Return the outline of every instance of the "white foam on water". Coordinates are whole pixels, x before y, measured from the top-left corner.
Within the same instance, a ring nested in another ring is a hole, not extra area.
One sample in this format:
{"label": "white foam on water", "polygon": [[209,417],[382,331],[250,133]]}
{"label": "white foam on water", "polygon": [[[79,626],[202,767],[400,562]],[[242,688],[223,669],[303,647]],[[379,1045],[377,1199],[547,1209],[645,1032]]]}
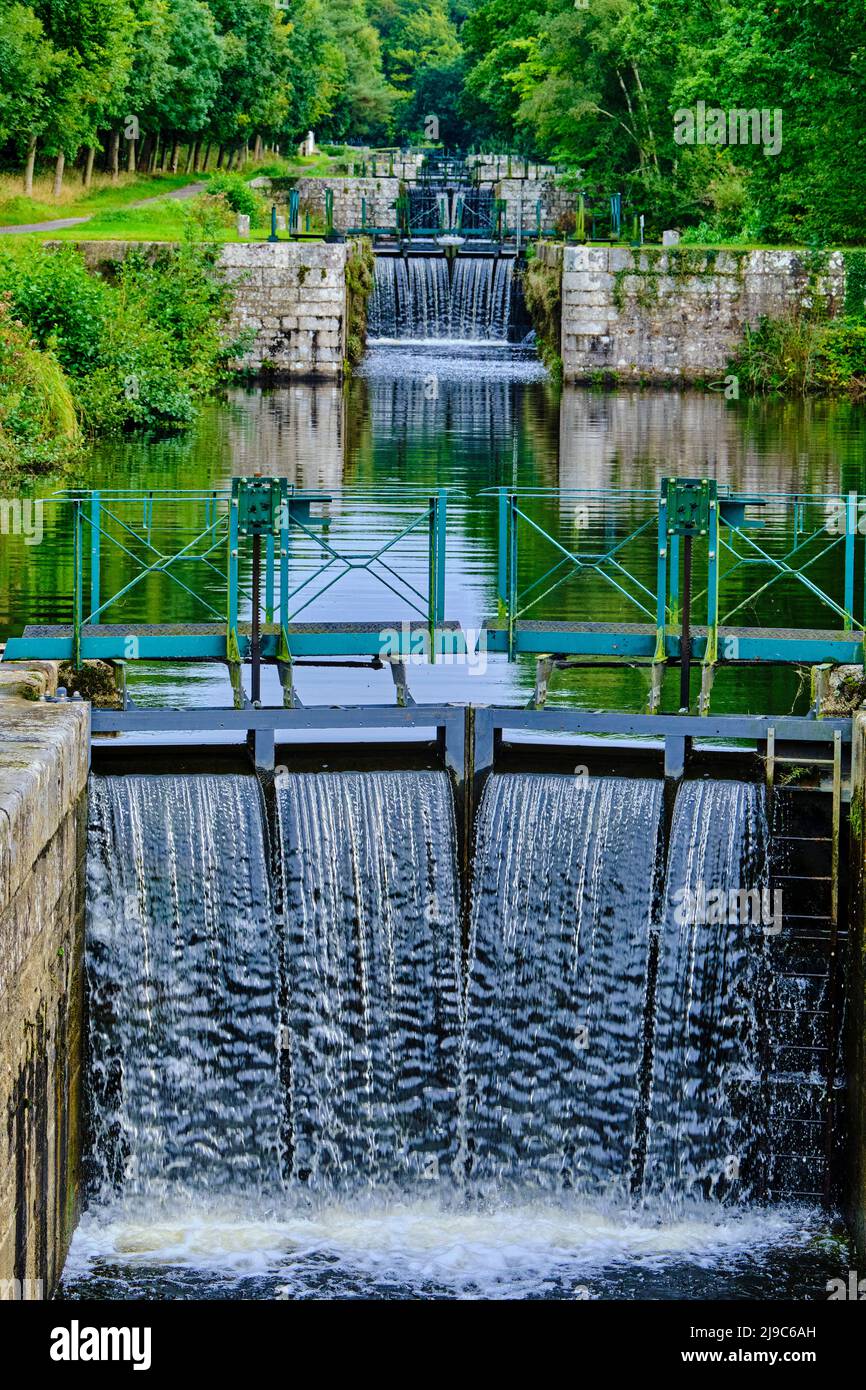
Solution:
{"label": "white foam on water", "polygon": [[657,1270],[672,1262],[706,1268],[777,1249],[789,1252],[806,1248],[820,1233],[814,1212],[789,1207],[732,1214],[697,1205],[679,1220],[660,1221],[643,1212],[628,1213],[584,1205],[534,1201],[487,1210],[450,1208],[433,1198],[390,1202],[371,1199],[329,1204],[318,1210],[287,1209],[258,1214],[225,1204],[154,1213],[128,1203],[86,1214],[75,1235],[63,1279],[67,1286],[87,1277],[102,1264],[182,1268],[233,1277],[277,1275],[285,1296],[293,1294],[292,1274],[310,1257],[322,1257],[350,1275],[401,1282],[411,1289],[432,1282],[457,1294],[468,1289],[480,1296],[513,1295],[569,1275],[591,1279],[593,1272],[627,1264]]}

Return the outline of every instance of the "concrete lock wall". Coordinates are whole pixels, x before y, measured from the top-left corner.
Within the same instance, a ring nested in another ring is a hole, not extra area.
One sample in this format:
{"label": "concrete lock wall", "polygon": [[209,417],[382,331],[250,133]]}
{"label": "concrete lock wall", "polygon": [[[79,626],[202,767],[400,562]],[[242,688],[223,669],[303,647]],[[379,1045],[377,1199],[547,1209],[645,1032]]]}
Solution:
{"label": "concrete lock wall", "polygon": [[825,297],[831,312],[839,312],[844,302],[845,270],[842,252],[830,254],[825,271],[815,275],[810,270],[806,253],[787,250],[721,251],[684,248],[565,247],[562,288],[562,343],[563,375],[566,380],[593,379],[599,372],[619,379],[694,380],[725,373],[730,356],[742,340],[746,325],[756,326],[762,316],[780,317],[815,294]]}
{"label": "concrete lock wall", "polygon": [[335,229],[342,232],[361,227],[363,214],[366,226],[383,227],[395,227],[397,220],[397,204],[400,188],[400,178],[385,177],[348,178],[300,178],[295,186],[299,196],[301,217],[307,209],[324,225],[326,215],[325,198],[327,189],[333,193],[333,220]]}
{"label": "concrete lock wall", "polygon": [[42,704],[33,702],[56,682],[56,672],[47,665],[0,667],[0,1298],[50,1298],[59,1278],[78,1213],[82,1073],[83,977],[83,869],[86,828],[86,787],[89,753],[89,707],[83,704]]}
{"label": "concrete lock wall", "polygon": [[524,234],[534,234],[538,224],[538,214],[540,205],[542,230],[548,232],[555,230],[561,218],[567,213],[576,214],[578,195],[573,192],[557,187],[551,179],[531,179],[513,178],[502,180],[495,185],[494,194],[505,202],[507,228],[512,235],[520,228]]}
{"label": "concrete lock wall", "polygon": [[231,327],[234,332],[252,331],[253,340],[248,350],[235,364],[240,369],[256,372],[269,369],[282,374],[337,377],[341,374],[346,353],[346,317],[347,305],[346,268],[351,249],[344,243],[227,243],[221,251],[220,264],[234,291],[235,303]]}

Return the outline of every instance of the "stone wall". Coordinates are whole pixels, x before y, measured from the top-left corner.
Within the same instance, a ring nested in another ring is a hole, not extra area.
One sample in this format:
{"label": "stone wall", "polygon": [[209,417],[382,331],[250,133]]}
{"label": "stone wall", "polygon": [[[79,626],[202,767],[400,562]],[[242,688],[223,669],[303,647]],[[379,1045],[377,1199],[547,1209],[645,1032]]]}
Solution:
{"label": "stone wall", "polygon": [[561,217],[567,212],[576,213],[578,194],[558,187],[550,180],[518,179],[501,179],[494,189],[495,195],[506,203],[507,229],[513,233],[517,231],[519,214],[523,233],[533,234],[536,230],[538,219],[538,205],[541,204],[541,218],[542,230],[546,232],[554,230]]}
{"label": "stone wall", "polygon": [[307,208],[320,225],[325,226],[325,193],[329,188],[333,193],[335,230],[344,231],[362,226],[362,213],[365,213],[365,226],[394,227],[397,221],[397,203],[401,181],[396,177],[362,178],[301,178],[296,183],[302,220]]}
{"label": "stone wall", "polygon": [[484,182],[496,182],[507,179],[552,180],[556,174],[555,166],[532,161],[516,156],[468,155],[466,162],[469,167],[475,170],[475,177]]}
{"label": "stone wall", "polygon": [[700,250],[688,247],[646,248],[567,246],[563,263],[562,357],[565,380],[591,379],[598,374],[624,380],[702,380],[708,376],[723,377],[731,354],[741,342],[746,325],[756,326],[762,316],[780,316],[817,293],[826,299],[831,312],[840,312],[844,302],[844,259],[841,252],[831,253],[825,273],[816,276],[809,269],[807,253],[787,250]]}
{"label": "stone wall", "polygon": [[83,862],[86,829],[85,794],[89,754],[89,706],[33,703],[57,676],[47,667],[0,667],[0,1298],[50,1298],[60,1275],[78,1212],[82,1070],[83,968]]}
{"label": "stone wall", "polygon": [[253,342],[236,366],[251,373],[269,369],[281,375],[339,377],[346,354],[346,263],[353,249],[344,243],[226,243],[221,253],[221,267],[236,296],[231,329],[236,332],[253,332]]}

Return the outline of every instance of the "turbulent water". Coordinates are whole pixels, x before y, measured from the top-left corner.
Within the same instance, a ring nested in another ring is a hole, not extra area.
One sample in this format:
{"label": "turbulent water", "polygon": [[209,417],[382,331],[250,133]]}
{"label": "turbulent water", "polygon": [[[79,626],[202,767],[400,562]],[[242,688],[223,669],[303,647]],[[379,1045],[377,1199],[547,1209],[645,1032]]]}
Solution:
{"label": "turbulent water", "polygon": [[522,774],[491,777],[480,811],[469,971],[464,1138],[472,1174],[495,1182],[627,1195],[632,1179],[643,1049],[654,883],[662,808],[661,783],[646,780]]}
{"label": "turbulent water", "polygon": [[457,1066],[461,1021],[459,908],[453,808],[446,773],[354,773],[288,774],[278,785],[278,813],[282,846],[292,1175],[316,1188],[353,1188],[435,1178],[454,1158],[456,1143]]}
{"label": "turbulent water", "polygon": [[481,257],[461,254],[454,259],[453,266],[444,255],[376,256],[374,285],[368,312],[368,330],[372,339],[449,339],[506,341],[512,317],[514,260],[509,257]]}
{"label": "turbulent water", "polygon": [[749,898],[747,913],[729,894],[764,890],[768,883],[768,833],[763,789],[746,783],[701,781],[685,783],[678,792],[671,834],[658,968],[652,1101],[646,1178],[649,1188],[678,1197],[684,1193],[741,1195],[755,1186],[760,1155],[765,1148],[761,1028],[762,1005],[766,995],[765,945],[774,921],[762,921],[768,902],[765,896]]}
{"label": "turbulent water", "polygon": [[88,866],[88,974],[90,997],[90,1205],[75,1235],[63,1283],[64,1297],[773,1297],[820,1298],[845,1256],[816,1211],[748,1202],[762,1132],[751,1102],[761,1089],[762,932],[680,921],[678,889],[762,886],[766,831],[762,793],[745,784],[687,783],[676,798],[666,884],[659,885],[663,790],[656,781],[541,774],[494,775],[479,810],[465,1001],[454,811],[448,778],[442,773],[298,773],[277,778],[271,851],[264,802],[253,776],[114,776],[93,778]]}
{"label": "turbulent water", "polygon": [[88,866],[87,962],[91,1040],[90,1097],[94,1128],[91,1187],[104,1199],[116,1189],[140,1198],[269,1188],[279,1181],[282,1118],[278,1070],[277,954],[258,786],[254,778],[222,775],[134,776],[92,778]]}

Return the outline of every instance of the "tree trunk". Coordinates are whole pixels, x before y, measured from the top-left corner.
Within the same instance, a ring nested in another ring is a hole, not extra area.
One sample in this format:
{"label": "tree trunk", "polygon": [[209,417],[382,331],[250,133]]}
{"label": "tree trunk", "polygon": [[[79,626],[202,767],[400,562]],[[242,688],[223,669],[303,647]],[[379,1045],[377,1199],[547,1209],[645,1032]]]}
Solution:
{"label": "tree trunk", "polygon": [[93,169],[96,150],[94,145],[87,147],[82,181],[84,187],[88,189],[91,188]]}
{"label": "tree trunk", "polygon": [[108,161],[109,171],[113,182],[117,182],[119,175],[119,153],[120,133],[117,129],[111,132],[109,146]]}
{"label": "tree trunk", "polygon": [[216,165],[217,170],[221,169],[223,161],[224,153],[224,148],[220,145],[218,149],[218,153]]}
{"label": "tree trunk", "polygon": [[153,134],[149,133],[142,138],[138,161],[140,170],[144,172],[148,172],[150,167],[152,151],[154,146],[154,139]]}
{"label": "tree trunk", "polygon": [[62,152],[58,154],[56,161],[53,188],[53,195],[56,199],[60,197],[62,193],[65,162],[65,154]]}
{"label": "tree trunk", "polygon": [[187,156],[185,166],[185,174],[188,175],[194,170],[197,156],[197,143],[192,139],[187,148]]}
{"label": "tree trunk", "polygon": [[171,174],[177,174],[178,170],[179,154],[179,143],[177,138],[175,137],[172,145],[171,156]]}
{"label": "tree trunk", "polygon": [[34,172],[37,143],[37,136],[31,135],[28,140],[26,160],[23,179],[23,189],[25,196],[32,197]]}
{"label": "tree trunk", "polygon": [[131,137],[128,141],[127,173],[136,173],[136,140]]}
{"label": "tree trunk", "polygon": [[255,140],[253,158],[255,162],[261,162],[263,151],[263,144],[261,135],[257,133]]}
{"label": "tree trunk", "polygon": [[156,171],[159,155],[161,140],[161,132],[157,132],[154,138],[150,161],[148,167],[148,172],[152,173]]}
{"label": "tree trunk", "polygon": [[207,142],[205,149],[204,158],[199,169],[203,172],[207,172],[210,157],[211,147],[211,142]]}

